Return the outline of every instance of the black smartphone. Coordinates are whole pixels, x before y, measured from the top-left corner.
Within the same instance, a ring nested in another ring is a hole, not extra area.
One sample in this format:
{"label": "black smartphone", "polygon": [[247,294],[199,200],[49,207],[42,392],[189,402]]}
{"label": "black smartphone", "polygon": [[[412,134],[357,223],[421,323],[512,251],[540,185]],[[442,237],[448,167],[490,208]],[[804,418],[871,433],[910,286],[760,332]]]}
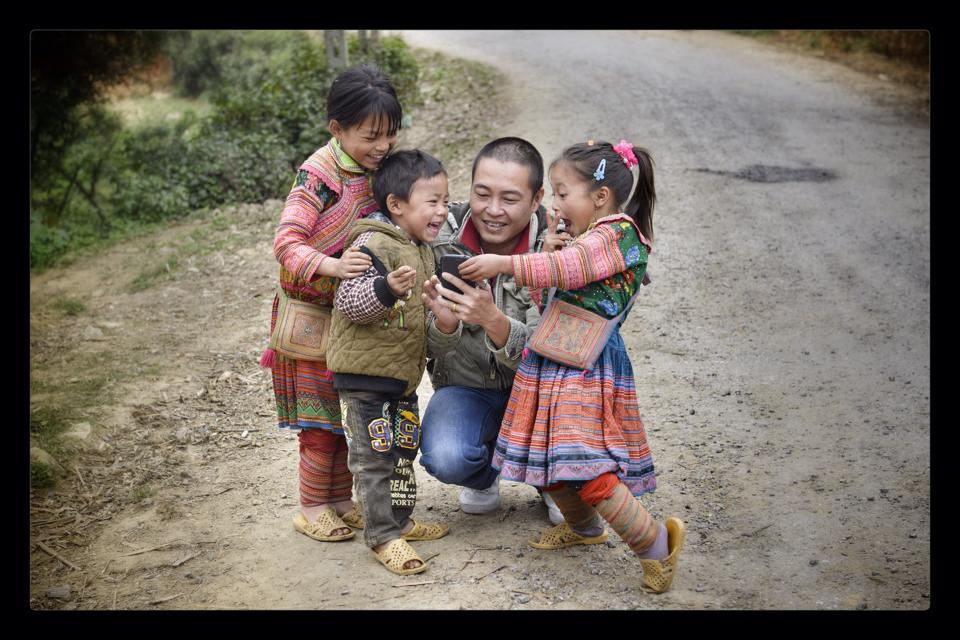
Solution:
{"label": "black smartphone", "polygon": [[[438,277],[443,287],[461,294],[464,292],[451,283],[445,280],[442,276],[443,273],[449,273],[459,278],[463,279],[459,272],[459,265],[470,258],[469,256],[453,254],[442,255],[440,262],[440,273]],[[475,283],[469,280],[464,280],[470,287],[476,287]]]}

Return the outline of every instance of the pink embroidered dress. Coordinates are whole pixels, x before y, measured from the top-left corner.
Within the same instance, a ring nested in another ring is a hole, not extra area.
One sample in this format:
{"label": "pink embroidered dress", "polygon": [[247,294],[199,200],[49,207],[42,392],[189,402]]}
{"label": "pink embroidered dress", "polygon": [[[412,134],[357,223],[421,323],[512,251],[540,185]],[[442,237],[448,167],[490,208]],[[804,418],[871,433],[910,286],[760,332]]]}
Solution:
{"label": "pink embroidered dress", "polygon": [[[618,327],[614,330],[593,368],[586,371],[558,364],[528,349],[519,365],[491,464],[501,471],[503,479],[544,487],[560,481],[590,481],[609,471],[615,473],[636,496],[656,489],[652,457],[639,411],[633,369]],[[531,288],[558,287],[555,297],[610,319],[619,315],[644,279],[650,246],[631,219],[623,214],[601,218],[569,247],[552,252],[512,256],[516,284]]]}
{"label": "pink embroidered dress", "polygon": [[[370,174],[339,147],[332,137],[328,144],[317,151],[301,166],[281,215],[274,241],[275,256],[280,264],[280,285],[288,297],[332,307],[337,279],[315,273],[325,258],[341,256],[345,239],[357,219],[366,217],[378,209],[372,195]],[[261,361],[272,369],[279,428],[321,428],[342,435],[339,398],[332,384],[332,376],[323,362],[290,359],[268,349]],[[274,297],[270,328],[272,332],[276,322],[279,299]]]}

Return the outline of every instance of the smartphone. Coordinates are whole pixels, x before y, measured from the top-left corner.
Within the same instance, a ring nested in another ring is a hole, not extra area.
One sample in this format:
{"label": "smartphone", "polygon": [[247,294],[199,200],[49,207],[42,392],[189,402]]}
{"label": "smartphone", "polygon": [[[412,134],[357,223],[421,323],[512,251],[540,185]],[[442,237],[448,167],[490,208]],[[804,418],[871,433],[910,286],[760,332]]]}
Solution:
{"label": "smartphone", "polygon": [[[457,277],[462,279],[459,272],[459,265],[468,259],[469,256],[453,254],[442,255],[440,261],[440,274],[438,276],[443,287],[461,294],[464,292],[451,283],[447,281],[442,277],[442,273],[449,273]],[[464,280],[469,286],[473,287],[477,286],[472,281]]]}

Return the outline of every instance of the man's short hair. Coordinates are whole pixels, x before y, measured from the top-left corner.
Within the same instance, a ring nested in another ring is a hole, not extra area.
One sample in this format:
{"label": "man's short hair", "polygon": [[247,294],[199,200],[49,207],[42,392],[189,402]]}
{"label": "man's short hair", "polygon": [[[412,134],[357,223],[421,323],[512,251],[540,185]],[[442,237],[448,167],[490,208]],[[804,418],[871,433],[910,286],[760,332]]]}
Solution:
{"label": "man's short hair", "polygon": [[428,179],[442,173],[446,176],[446,171],[440,161],[425,152],[418,150],[402,150],[393,153],[382,161],[377,171],[373,175],[373,194],[381,212],[389,216],[386,201],[388,196],[392,194],[404,202],[408,202],[415,182],[420,179]]}
{"label": "man's short hair", "polygon": [[489,157],[504,162],[513,162],[529,168],[529,184],[531,191],[531,195],[535,195],[543,186],[544,166],[542,156],[531,143],[523,139],[515,137],[503,137],[487,143],[480,151],[476,157],[472,168],[471,181],[475,178],[476,170],[481,159]]}

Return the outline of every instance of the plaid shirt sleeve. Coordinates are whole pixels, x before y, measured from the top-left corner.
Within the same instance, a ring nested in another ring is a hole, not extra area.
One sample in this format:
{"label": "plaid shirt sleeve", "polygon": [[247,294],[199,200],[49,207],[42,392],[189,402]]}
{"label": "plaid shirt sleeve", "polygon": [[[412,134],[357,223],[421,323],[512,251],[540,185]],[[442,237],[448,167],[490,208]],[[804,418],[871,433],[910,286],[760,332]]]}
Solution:
{"label": "plaid shirt sleeve", "polygon": [[[384,290],[385,278],[379,274],[375,267],[371,266],[364,274],[356,278],[341,281],[337,289],[334,305],[347,319],[357,324],[372,324],[385,318],[392,307],[384,304],[377,292],[377,288]],[[373,232],[367,232],[358,236],[351,245],[357,247],[363,247],[371,236]],[[382,284],[377,287],[377,280],[383,280]]]}

